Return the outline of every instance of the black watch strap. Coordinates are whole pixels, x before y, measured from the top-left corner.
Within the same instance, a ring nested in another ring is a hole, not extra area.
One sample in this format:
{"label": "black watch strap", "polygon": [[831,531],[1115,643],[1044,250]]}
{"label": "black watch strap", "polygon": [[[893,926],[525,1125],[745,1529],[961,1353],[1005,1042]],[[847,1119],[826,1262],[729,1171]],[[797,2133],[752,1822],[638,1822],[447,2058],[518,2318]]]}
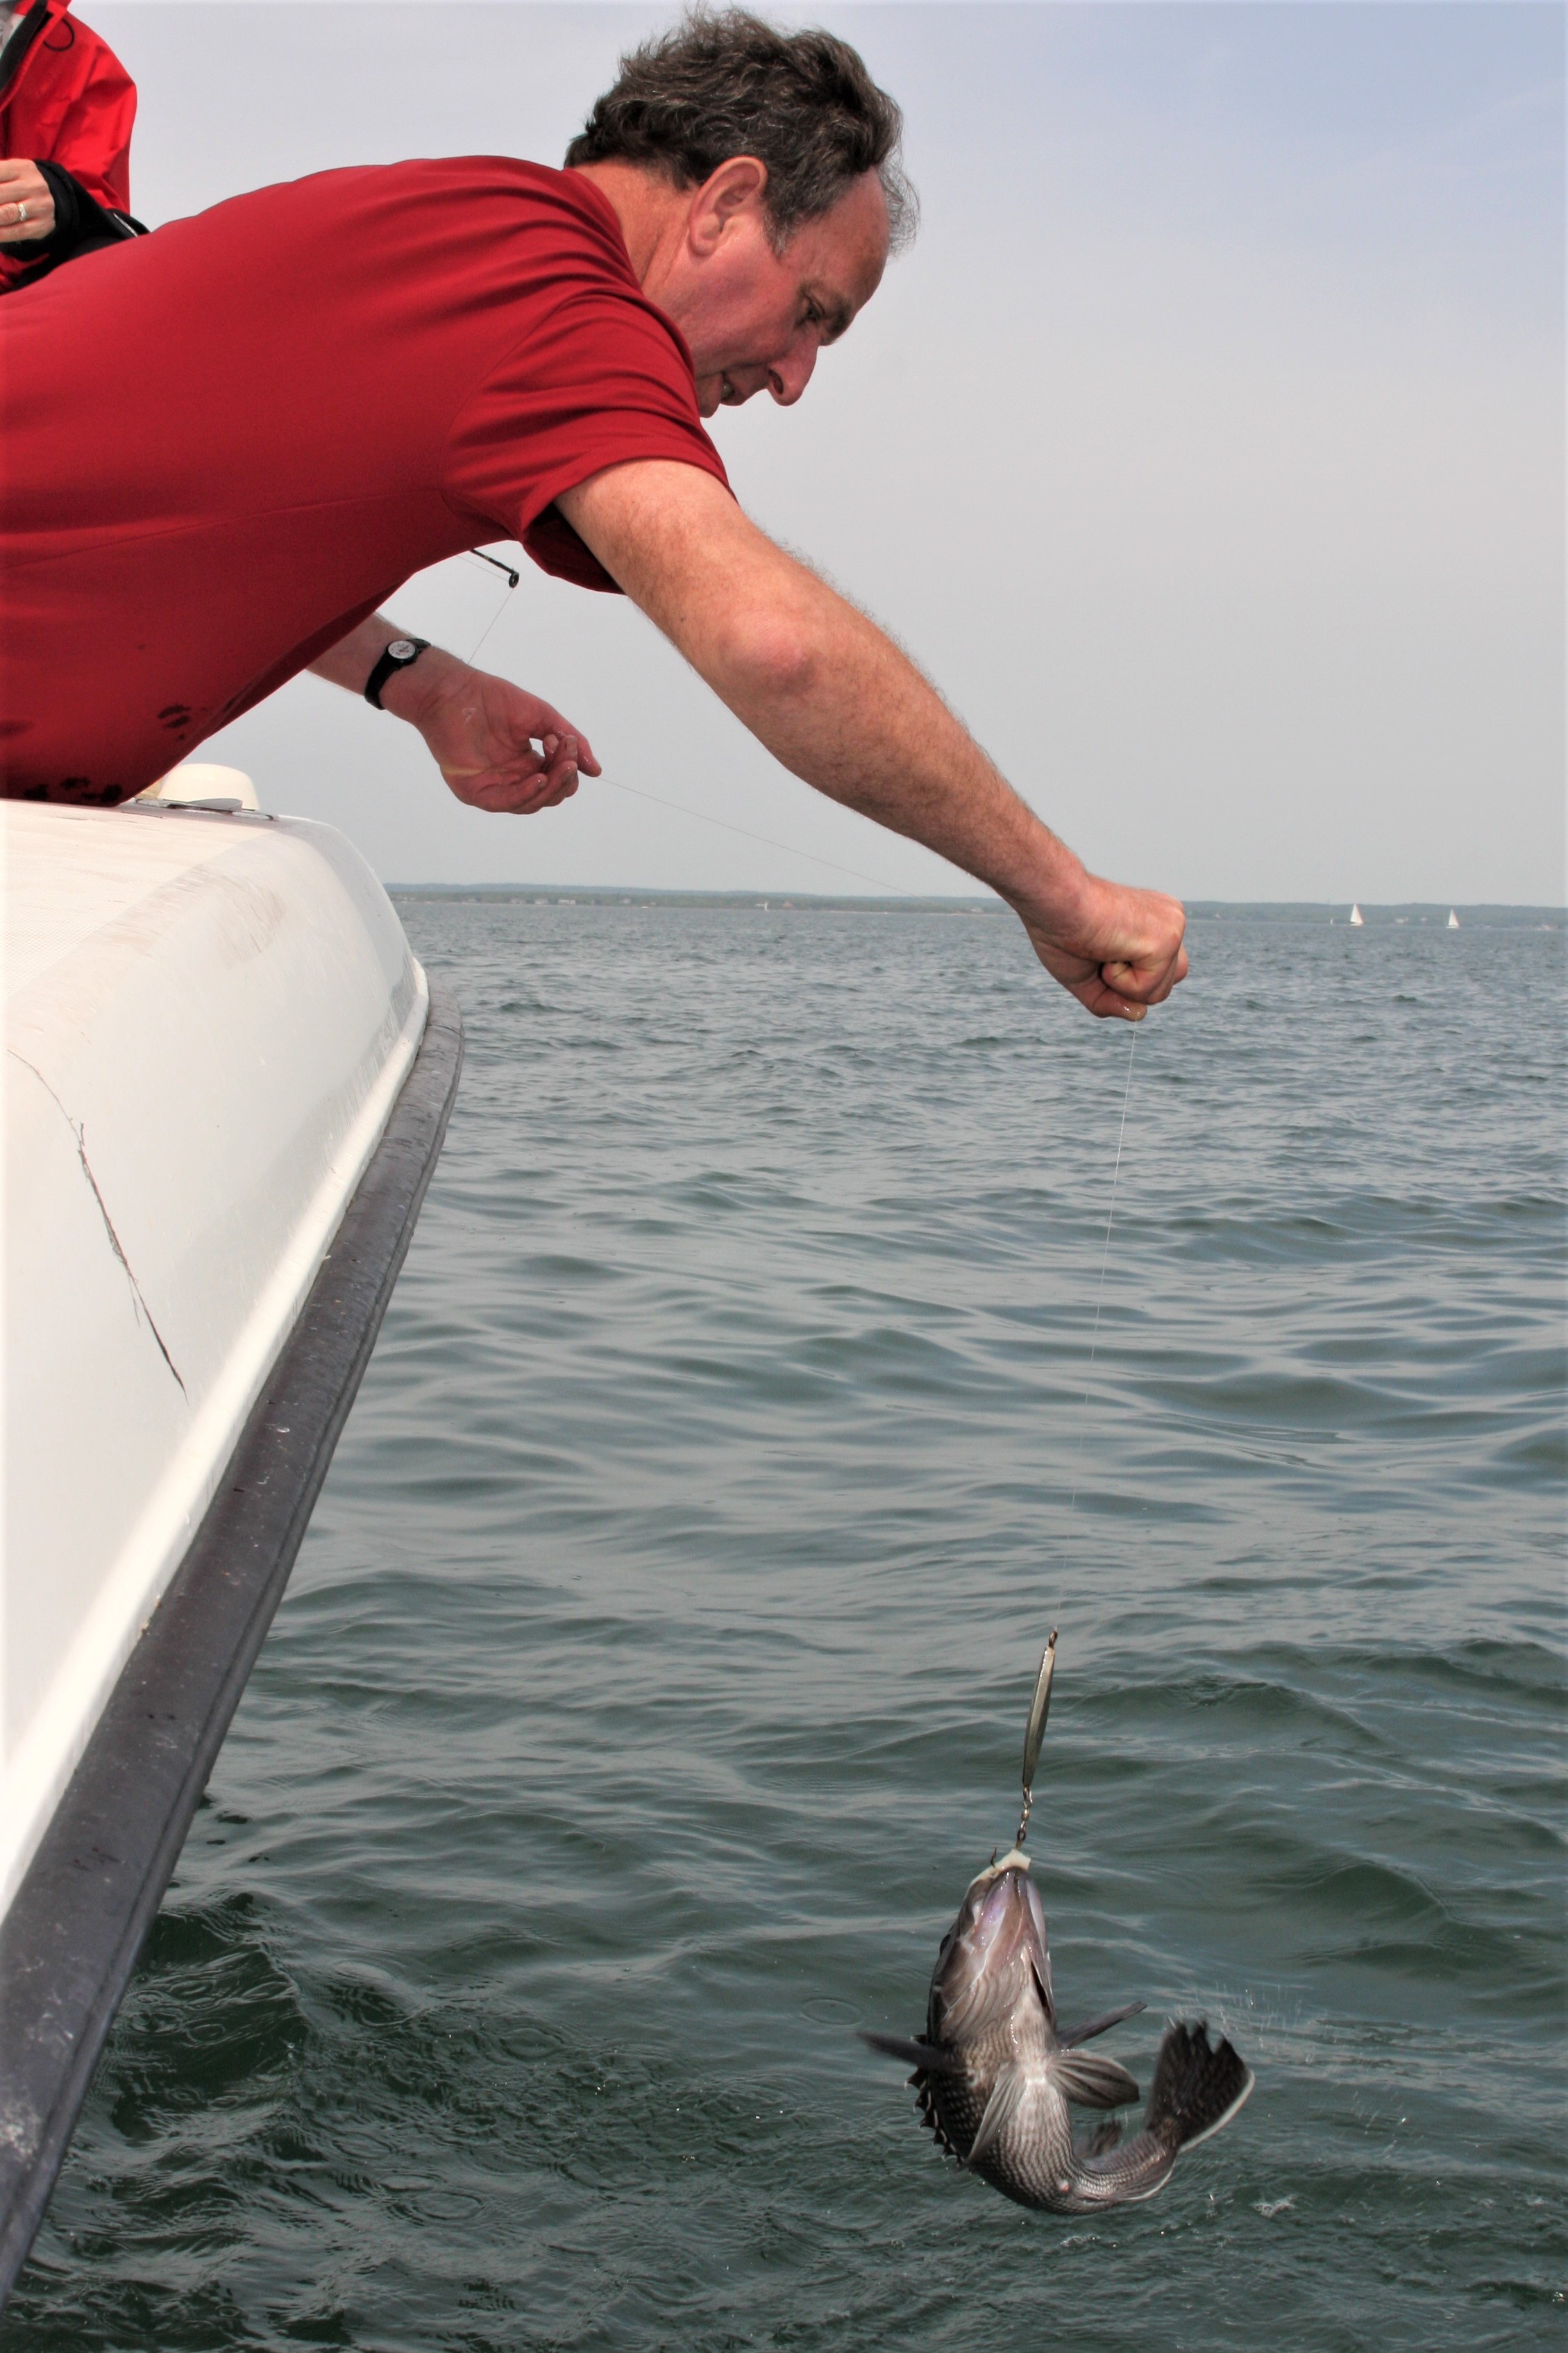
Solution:
{"label": "black watch strap", "polygon": [[383,709],[382,693],[389,680],[397,672],[410,666],[423,651],[429,649],[430,641],[418,638],[400,637],[393,639],[384,649],[371,670],[363,690],[364,699],[378,710]]}

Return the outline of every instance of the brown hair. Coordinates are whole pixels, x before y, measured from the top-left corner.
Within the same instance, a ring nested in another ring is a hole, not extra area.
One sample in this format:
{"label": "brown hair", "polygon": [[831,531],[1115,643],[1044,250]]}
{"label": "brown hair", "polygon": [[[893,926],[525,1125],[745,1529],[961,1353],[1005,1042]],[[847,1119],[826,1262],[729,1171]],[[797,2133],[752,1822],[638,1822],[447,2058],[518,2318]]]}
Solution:
{"label": "brown hair", "polygon": [[679,186],[700,185],[728,157],[751,154],[766,165],[768,179],[763,201],[776,250],[801,224],[827,213],[864,173],[877,172],[886,198],[893,248],[910,242],[918,223],[918,200],[900,166],[901,111],[873,80],[857,50],[822,28],[786,34],[743,8],[697,8],[670,31],[650,38],[622,57],[616,83],[599,99],[565,155],[567,166],[616,159],[659,169]]}

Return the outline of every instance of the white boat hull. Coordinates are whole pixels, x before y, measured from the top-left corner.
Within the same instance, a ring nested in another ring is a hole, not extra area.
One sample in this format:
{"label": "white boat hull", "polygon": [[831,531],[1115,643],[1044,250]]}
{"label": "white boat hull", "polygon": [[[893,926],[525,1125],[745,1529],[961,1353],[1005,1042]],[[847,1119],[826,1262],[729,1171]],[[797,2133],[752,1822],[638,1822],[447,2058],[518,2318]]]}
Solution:
{"label": "white boat hull", "polygon": [[461,1063],[461,1020],[448,995],[432,999],[386,897],[353,849],[329,828],[244,814],[226,796],[226,813],[83,812],[0,804],[7,891],[5,1552],[0,1581],[1,1835],[8,1895],[0,1912],[0,2304],[26,2258],[111,2021],[290,1568],[387,1303],[445,1132]]}
{"label": "white boat hull", "polygon": [[421,1039],[428,994],[389,902],[353,847],[331,829],[294,820],[153,810],[86,811],[1,804],[6,871],[5,1430],[5,1559],[0,1588],[0,1914],[15,1890],[119,1672],[181,1558],[383,1128]]}

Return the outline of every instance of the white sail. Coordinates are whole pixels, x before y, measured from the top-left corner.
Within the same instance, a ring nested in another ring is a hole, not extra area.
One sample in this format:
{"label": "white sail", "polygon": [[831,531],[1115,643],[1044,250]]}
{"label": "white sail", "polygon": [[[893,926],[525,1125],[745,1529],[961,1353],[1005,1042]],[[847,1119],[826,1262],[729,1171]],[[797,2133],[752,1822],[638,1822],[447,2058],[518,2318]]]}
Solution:
{"label": "white sail", "polygon": [[1451,907],[1447,920],[1447,928],[1457,929],[1460,927],[1456,911]]}
{"label": "white sail", "polygon": [[1362,926],[1364,921],[1359,907],[1359,903],[1353,903],[1349,919],[1350,923],[1353,926]]}

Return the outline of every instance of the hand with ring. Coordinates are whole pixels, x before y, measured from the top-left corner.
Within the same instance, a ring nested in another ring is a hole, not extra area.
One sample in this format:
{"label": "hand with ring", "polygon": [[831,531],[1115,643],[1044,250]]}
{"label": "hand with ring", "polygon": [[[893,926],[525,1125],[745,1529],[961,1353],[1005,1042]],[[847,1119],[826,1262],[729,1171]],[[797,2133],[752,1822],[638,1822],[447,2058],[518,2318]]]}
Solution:
{"label": "hand with ring", "polygon": [[36,164],[26,159],[0,158],[0,247],[18,246],[47,239],[55,227],[54,197]]}

